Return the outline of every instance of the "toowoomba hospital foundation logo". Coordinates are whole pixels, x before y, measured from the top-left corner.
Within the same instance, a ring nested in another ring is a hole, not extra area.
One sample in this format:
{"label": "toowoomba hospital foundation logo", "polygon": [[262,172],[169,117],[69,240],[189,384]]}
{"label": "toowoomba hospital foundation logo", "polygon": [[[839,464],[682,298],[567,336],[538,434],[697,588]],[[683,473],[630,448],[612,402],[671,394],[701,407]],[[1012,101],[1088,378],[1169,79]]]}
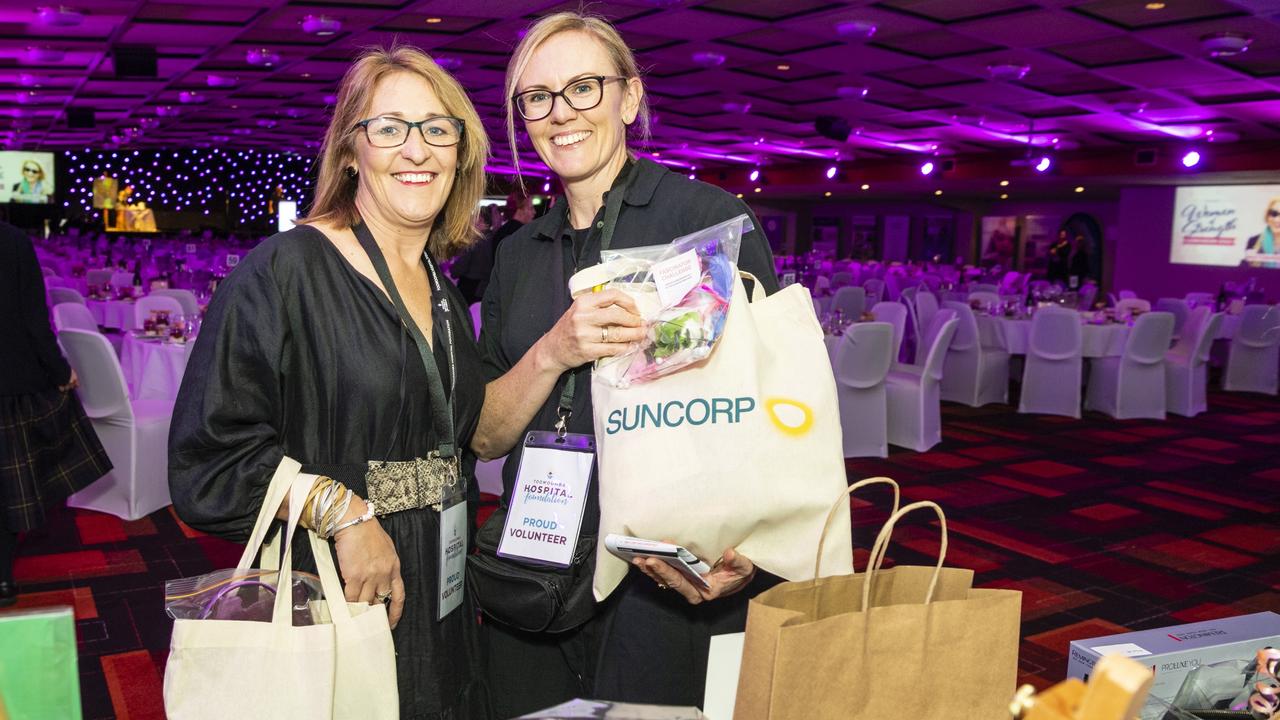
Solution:
{"label": "toowoomba hospital foundation logo", "polygon": [[[605,431],[609,435],[651,429],[665,429],[739,423],[752,413],[756,412],[761,404],[752,396],[699,398],[642,404],[616,409],[608,414]],[[790,436],[804,436],[813,428],[814,414],[810,407],[796,400],[780,397],[770,397],[763,400],[763,409],[770,423],[779,431]]]}

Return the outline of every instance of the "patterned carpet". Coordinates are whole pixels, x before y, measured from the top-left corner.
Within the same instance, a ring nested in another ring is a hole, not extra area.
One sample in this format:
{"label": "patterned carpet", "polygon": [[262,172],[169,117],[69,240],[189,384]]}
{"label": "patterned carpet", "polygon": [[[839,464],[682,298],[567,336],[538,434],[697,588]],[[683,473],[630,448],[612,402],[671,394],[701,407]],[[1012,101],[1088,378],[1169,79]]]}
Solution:
{"label": "patterned carpet", "polygon": [[[1068,642],[1073,639],[1280,608],[1280,400],[1256,395],[1210,393],[1210,412],[1192,420],[1173,416],[1167,421],[1115,421],[1091,412],[1082,420],[1017,415],[1006,405],[975,409],[944,405],[944,442],[928,454],[896,451],[886,460],[849,460],[850,478],[888,475],[901,482],[906,500],[933,499],[946,509],[951,532],[948,565],[973,568],[983,586],[1019,589],[1024,593],[1021,668],[1023,679],[1043,688],[1064,677]],[[58,512],[47,527],[24,538],[15,574],[26,591],[18,607],[65,604],[76,607],[81,685],[85,718],[162,719],[162,675],[171,625],[161,606],[162,581],[234,565],[240,548],[189,529],[168,508],[134,523],[83,510]],[[927,564],[938,547],[937,531],[922,517],[901,527],[890,555],[900,563]],[[883,490],[870,491],[852,503],[858,559],[862,562],[888,502]]]}

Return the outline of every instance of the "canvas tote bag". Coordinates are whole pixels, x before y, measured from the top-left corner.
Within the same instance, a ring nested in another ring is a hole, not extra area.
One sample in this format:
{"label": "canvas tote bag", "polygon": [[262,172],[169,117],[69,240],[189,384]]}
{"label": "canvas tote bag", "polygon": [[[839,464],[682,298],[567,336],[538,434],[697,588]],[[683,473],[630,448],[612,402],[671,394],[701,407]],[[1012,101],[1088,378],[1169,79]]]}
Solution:
{"label": "canvas tote bag", "polygon": [[[319,613],[322,623],[303,627],[292,627],[291,593],[278,593],[272,623],[222,620],[175,620],[164,684],[164,703],[170,720],[223,720],[228,717],[257,718],[320,718],[340,720],[363,718],[395,720],[399,712],[394,649],[384,604],[346,603],[328,543],[308,531],[326,601]],[[314,475],[298,480],[299,462],[285,456],[275,472],[248,543],[237,567],[248,570],[271,527],[276,509],[290,492],[290,515],[285,533],[278,587],[291,587],[292,538]]]}
{"label": "canvas tote bag", "polygon": [[[1004,720],[1016,681],[1021,592],[972,588],[972,571],[942,567],[947,547],[946,517],[937,505],[928,501],[910,504],[891,515],[876,539],[866,573],[783,583],[750,600],[734,720],[877,720],[909,716],[918,720]],[[939,517],[942,540],[935,567],[902,566],[880,569],[894,526],[905,514],[930,509]]]}
{"label": "canvas tote bag", "polygon": [[[754,287],[748,298],[741,275],[731,298],[723,333],[709,358],[656,380],[618,389],[593,375],[592,390],[599,473],[600,531],[679,543],[710,564],[716,562],[726,548],[734,548],[766,571],[791,581],[812,577],[813,538],[820,535],[831,498],[847,486],[835,383],[823,336],[807,289],[797,283],[766,297]],[[609,553],[602,542],[598,544],[594,588],[597,600],[608,597],[628,571],[627,563]],[[852,554],[848,542],[829,545],[822,563],[835,572],[852,572]],[[849,535],[848,513],[833,522],[833,532]]]}

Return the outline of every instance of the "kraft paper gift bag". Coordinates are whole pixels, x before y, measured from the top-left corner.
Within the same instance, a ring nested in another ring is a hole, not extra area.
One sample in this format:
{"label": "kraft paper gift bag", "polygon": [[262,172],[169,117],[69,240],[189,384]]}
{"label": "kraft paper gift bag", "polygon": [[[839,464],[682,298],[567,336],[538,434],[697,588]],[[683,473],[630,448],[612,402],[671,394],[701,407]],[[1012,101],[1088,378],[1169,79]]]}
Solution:
{"label": "kraft paper gift bag", "polygon": [[[947,546],[946,517],[933,502],[916,502],[894,513],[878,535],[866,573],[781,584],[750,601],[734,720],[882,720],[907,716],[917,720],[994,720],[1007,718],[1008,701],[1015,689],[1021,600],[1019,591],[972,588],[972,571],[942,567]],[[880,568],[894,525],[906,514],[923,509],[934,510],[939,518],[942,538],[938,561],[935,567],[899,566],[886,570]]]}
{"label": "kraft paper gift bag", "polygon": [[[293,627],[292,592],[277,593],[272,622],[175,619],[164,683],[164,703],[170,720],[223,720],[227,717],[396,720],[399,710],[394,648],[384,604],[347,603],[328,544],[308,530],[325,598],[319,624]],[[237,567],[248,570],[271,527],[276,510],[289,493],[290,515],[284,535],[284,550],[277,587],[292,588],[292,539],[314,476],[298,477],[299,463],[285,456],[274,474],[252,534]]]}
{"label": "kraft paper gift bag", "polygon": [[[807,289],[797,283],[766,297],[760,290],[748,297],[741,276],[736,280],[722,334],[708,359],[654,380],[619,389],[593,374],[592,391],[599,471],[600,532],[676,542],[711,564],[732,547],[766,571],[791,581],[813,577],[813,538],[819,537],[831,498],[847,486],[835,382],[824,340]],[[608,597],[628,571],[628,565],[598,544],[594,586],[597,599]],[[846,542],[828,547],[822,563],[836,573],[852,571],[852,550]],[[834,525],[832,531],[849,535],[849,519],[845,513]]]}

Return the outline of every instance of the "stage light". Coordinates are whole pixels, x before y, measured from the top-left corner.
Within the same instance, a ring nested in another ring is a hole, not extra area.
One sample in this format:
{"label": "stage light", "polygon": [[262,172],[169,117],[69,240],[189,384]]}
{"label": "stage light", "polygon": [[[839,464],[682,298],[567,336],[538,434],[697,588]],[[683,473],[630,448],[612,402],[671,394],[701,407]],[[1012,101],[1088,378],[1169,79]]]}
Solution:
{"label": "stage light", "polygon": [[549,180],[544,183],[542,191],[545,193],[549,193],[551,190],[551,183]]}
{"label": "stage light", "polygon": [[760,178],[761,172],[759,168],[754,168],[749,175],[749,179],[751,182],[755,182]]}
{"label": "stage light", "polygon": [[835,165],[831,165],[826,171],[826,179],[834,179],[838,171],[838,167]]}
{"label": "stage light", "polygon": [[1079,186],[1075,187],[1074,192],[1079,193],[1083,193],[1086,189],[1082,186]]}
{"label": "stage light", "polygon": [[1199,165],[1202,159],[1201,155],[1197,150],[1192,150],[1183,155],[1181,161],[1182,165],[1187,168],[1193,168]]}
{"label": "stage light", "polygon": [[830,197],[832,196],[832,192],[831,191],[827,191],[825,192],[824,193],[824,197]]}
{"label": "stage light", "polygon": [[935,163],[931,161],[927,161],[921,165],[919,169],[921,175],[927,176],[932,174],[935,169]]}
{"label": "stage light", "polygon": [[1052,159],[1046,155],[1039,158],[1034,166],[1035,171],[1042,173],[1048,171],[1052,165]]}
{"label": "stage light", "polygon": [[1006,187],[1010,184],[1008,180],[1001,180],[998,184],[1002,187]]}
{"label": "stage light", "polygon": [[941,196],[944,192],[940,189],[934,191],[934,195],[937,196]]}
{"label": "stage light", "polygon": [[762,188],[758,187],[753,188],[753,192],[758,193],[762,191]]}
{"label": "stage light", "polygon": [[864,184],[862,185],[861,186],[861,190],[865,191],[870,189],[870,185],[868,184]]}

